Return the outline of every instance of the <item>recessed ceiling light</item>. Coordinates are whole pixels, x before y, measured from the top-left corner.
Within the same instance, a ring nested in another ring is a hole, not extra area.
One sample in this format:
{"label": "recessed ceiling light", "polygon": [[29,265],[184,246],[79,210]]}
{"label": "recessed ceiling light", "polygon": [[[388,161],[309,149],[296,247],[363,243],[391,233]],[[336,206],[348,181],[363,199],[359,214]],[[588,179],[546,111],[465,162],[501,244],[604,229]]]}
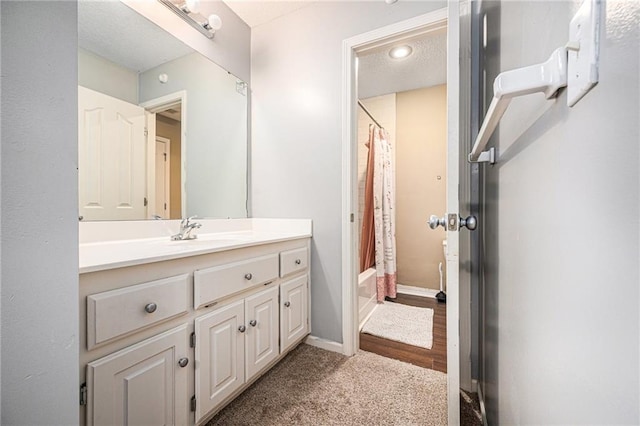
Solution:
{"label": "recessed ceiling light", "polygon": [[388,4],[392,4],[397,2],[399,0],[386,0],[384,1]]}
{"label": "recessed ceiling light", "polygon": [[392,48],[389,52],[389,56],[394,59],[400,59],[408,57],[412,52],[412,48],[408,45],[402,45],[404,46],[399,46]]}

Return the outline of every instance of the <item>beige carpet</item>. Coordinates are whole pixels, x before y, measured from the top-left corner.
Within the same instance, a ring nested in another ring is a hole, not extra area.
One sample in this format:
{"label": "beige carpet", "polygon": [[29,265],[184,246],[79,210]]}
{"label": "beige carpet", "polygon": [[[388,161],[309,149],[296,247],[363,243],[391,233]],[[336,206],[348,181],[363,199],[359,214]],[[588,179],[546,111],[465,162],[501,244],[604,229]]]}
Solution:
{"label": "beige carpet", "polygon": [[433,309],[417,307],[385,301],[384,303],[378,305],[369,319],[362,328],[362,332],[387,339],[404,343],[415,346],[431,349],[433,344],[433,319],[434,313]]}
{"label": "beige carpet", "polygon": [[362,351],[352,358],[307,345],[303,343],[212,419],[207,425],[414,425],[445,425],[447,421],[447,382],[445,374]]}

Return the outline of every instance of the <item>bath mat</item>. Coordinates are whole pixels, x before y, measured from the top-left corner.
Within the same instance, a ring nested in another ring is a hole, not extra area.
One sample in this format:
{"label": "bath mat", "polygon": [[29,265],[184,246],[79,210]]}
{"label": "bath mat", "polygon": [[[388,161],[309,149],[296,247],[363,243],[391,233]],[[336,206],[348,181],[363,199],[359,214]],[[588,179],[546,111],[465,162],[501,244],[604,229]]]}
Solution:
{"label": "bath mat", "polygon": [[390,302],[385,302],[382,304],[378,305],[371,316],[362,329],[362,332],[387,339],[404,343],[415,346],[431,349],[433,344],[433,321],[434,311],[430,308],[423,308],[411,306]]}

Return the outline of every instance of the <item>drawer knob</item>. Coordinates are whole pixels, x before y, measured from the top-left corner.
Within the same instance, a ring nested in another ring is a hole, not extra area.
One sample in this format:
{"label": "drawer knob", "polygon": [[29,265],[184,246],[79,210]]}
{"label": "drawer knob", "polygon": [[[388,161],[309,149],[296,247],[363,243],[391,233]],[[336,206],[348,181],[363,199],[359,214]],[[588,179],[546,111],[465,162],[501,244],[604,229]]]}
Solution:
{"label": "drawer knob", "polygon": [[157,305],[154,303],[149,303],[145,306],[144,310],[148,313],[152,313],[156,311],[157,309]]}
{"label": "drawer knob", "polygon": [[179,358],[178,365],[183,368],[187,366],[189,362],[188,358],[185,357],[180,359]]}
{"label": "drawer knob", "polygon": [[248,323],[253,327],[255,327],[257,325],[257,321],[256,320],[252,320]]}
{"label": "drawer knob", "polygon": [[290,306],[290,302],[288,301],[287,300],[284,304],[285,307],[289,307]]}
{"label": "drawer knob", "polygon": [[252,274],[250,273],[246,273],[248,274],[245,274],[244,278],[247,280],[251,280],[252,278]]}
{"label": "drawer knob", "polygon": [[300,265],[301,263],[301,259],[296,259],[295,262],[296,265]]}
{"label": "drawer knob", "polygon": [[247,328],[243,325],[242,325],[238,327],[238,330],[242,333],[244,333],[246,329]]}

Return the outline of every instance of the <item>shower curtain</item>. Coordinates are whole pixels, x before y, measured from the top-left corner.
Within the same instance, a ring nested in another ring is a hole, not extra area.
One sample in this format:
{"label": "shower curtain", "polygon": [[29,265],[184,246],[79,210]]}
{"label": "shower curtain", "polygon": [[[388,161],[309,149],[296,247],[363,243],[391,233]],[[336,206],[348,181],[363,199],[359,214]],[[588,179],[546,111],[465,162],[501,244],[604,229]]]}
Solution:
{"label": "shower curtain", "polygon": [[386,131],[371,124],[369,131],[369,141],[367,145],[369,150],[365,188],[365,202],[361,243],[361,251],[360,262],[361,272],[375,263],[376,271],[377,297],[378,302],[383,302],[386,296],[396,298],[396,258],[395,235],[395,183],[391,148]]}

